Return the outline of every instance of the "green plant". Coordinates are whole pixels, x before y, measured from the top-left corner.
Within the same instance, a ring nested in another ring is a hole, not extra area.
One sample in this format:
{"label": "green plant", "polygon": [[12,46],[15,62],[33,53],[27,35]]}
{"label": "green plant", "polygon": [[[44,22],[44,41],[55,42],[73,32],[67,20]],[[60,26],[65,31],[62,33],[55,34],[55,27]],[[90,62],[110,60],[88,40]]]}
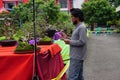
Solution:
{"label": "green plant", "polygon": [[52,41],[52,39],[50,37],[46,36],[44,38],[40,39],[40,42],[45,41],[43,42],[48,41]]}
{"label": "green plant", "polygon": [[5,36],[1,36],[0,39],[1,40],[5,40],[6,39]]}
{"label": "green plant", "polygon": [[20,51],[27,50],[34,50],[34,45],[31,45],[25,42],[19,42],[17,48],[16,46],[16,51]]}
{"label": "green plant", "polygon": [[[45,30],[49,28],[50,26],[50,28],[53,27],[53,24],[56,23],[57,18],[58,20],[59,15],[58,15],[60,11],[59,6],[55,5],[55,1],[53,0],[45,0],[47,1],[42,0],[38,0],[35,2],[36,6],[36,10],[35,10],[37,14],[36,15],[36,35],[40,36],[41,37],[45,36]],[[30,39],[30,38],[34,36],[33,19],[32,1],[30,0],[31,1],[27,4],[21,4],[16,7],[14,7],[14,11],[13,9],[12,14],[18,21],[19,22],[21,23],[20,26],[19,30],[17,32],[14,36],[14,37],[18,36],[17,37],[23,36],[22,37]],[[52,11],[52,15],[51,13]]]}
{"label": "green plant", "polygon": [[116,32],[119,33],[120,33],[120,28],[116,29]]}
{"label": "green plant", "polygon": [[106,25],[108,20],[109,22],[110,20],[113,21],[111,20],[118,18],[116,17],[117,15],[116,16],[117,12],[115,11],[115,7],[113,6],[111,6],[110,2],[107,0],[92,0],[90,1],[86,2],[88,3],[83,3],[82,8],[83,11],[85,16],[85,20],[87,23],[92,24],[97,23],[101,25]]}
{"label": "green plant", "polygon": [[[1,14],[0,17],[0,37],[2,37],[2,40],[4,36],[4,39],[9,40],[10,39],[14,39],[13,36],[16,32],[18,29],[18,24],[14,18],[13,18],[11,14],[7,15]],[[0,40],[1,40],[1,39],[0,38]]]}

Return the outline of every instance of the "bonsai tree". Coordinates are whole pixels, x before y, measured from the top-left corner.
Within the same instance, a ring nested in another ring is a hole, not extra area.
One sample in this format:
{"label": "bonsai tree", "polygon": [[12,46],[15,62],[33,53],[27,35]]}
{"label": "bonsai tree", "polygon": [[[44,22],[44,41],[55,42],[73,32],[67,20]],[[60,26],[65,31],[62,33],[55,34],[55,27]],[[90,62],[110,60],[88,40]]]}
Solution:
{"label": "bonsai tree", "polygon": [[[34,50],[34,45],[32,45],[27,42],[19,41],[19,44],[18,42],[19,45],[18,44],[15,50],[15,53],[23,53],[21,52],[26,53],[23,51],[28,51],[30,54],[32,52],[33,54]],[[40,51],[40,47],[37,47],[37,51]],[[31,52],[30,53],[30,51],[31,51]]]}
{"label": "bonsai tree", "polygon": [[17,44],[20,44],[16,47],[16,51],[29,50],[34,50],[34,45],[30,45],[26,42],[20,42]]}
{"label": "bonsai tree", "polygon": [[2,14],[0,15],[1,21],[0,25],[1,23],[0,31],[0,35],[1,33],[0,38],[1,36],[0,40],[4,40],[3,39],[7,40],[14,39],[13,36],[17,30],[18,28],[18,22],[17,24],[16,20],[12,19],[10,14],[5,15],[7,14]]}

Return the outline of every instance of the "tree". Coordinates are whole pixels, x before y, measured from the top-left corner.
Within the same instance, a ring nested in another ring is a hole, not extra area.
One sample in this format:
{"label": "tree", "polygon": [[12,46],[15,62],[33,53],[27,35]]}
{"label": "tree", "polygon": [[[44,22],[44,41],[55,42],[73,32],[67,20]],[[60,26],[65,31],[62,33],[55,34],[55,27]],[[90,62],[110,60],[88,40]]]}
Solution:
{"label": "tree", "polygon": [[119,7],[117,6],[120,5],[120,0],[114,0],[114,3],[115,7]]}
{"label": "tree", "polygon": [[107,0],[92,0],[88,1],[88,2],[83,4],[82,7],[83,13],[84,11],[85,21],[89,24],[99,23],[97,24],[99,25],[106,25],[108,20],[109,21],[110,21],[116,18],[116,16],[115,7],[110,5],[110,2]]}
{"label": "tree", "polygon": [[[35,3],[36,20],[36,26],[38,35],[39,34],[44,32],[41,31],[43,31],[48,27],[50,26],[48,25],[51,25],[55,23],[55,21],[57,21],[60,10],[60,7],[56,5],[55,6],[55,1],[53,0],[45,0],[47,1],[41,0],[36,0]],[[32,25],[33,17],[33,7],[32,3],[33,4],[32,0],[30,0],[30,2],[26,4],[21,4],[16,7],[12,8],[14,9],[12,12],[13,18],[17,19],[20,24],[21,28],[20,28],[23,33],[23,36],[25,32],[29,34],[32,34],[33,30],[33,23]],[[18,32],[20,32],[19,30]]]}
{"label": "tree", "polygon": [[[58,15],[60,11],[60,7],[56,5],[55,6],[55,1],[53,0],[45,0],[47,1],[41,0],[37,0],[35,3],[35,8],[36,6],[35,10],[36,8],[35,12],[36,10],[36,17],[37,19],[40,15],[42,17],[39,17],[45,19],[47,23],[53,23],[58,19]],[[13,15],[14,15],[24,23],[26,21],[32,21],[33,15],[33,8],[32,4],[33,4],[31,0],[30,1],[28,4],[21,4],[17,7],[15,7],[13,13],[12,11]]]}
{"label": "tree", "polygon": [[[60,12],[60,6],[55,4],[55,0],[36,0],[35,3],[36,19],[36,32],[38,36],[39,34],[41,38],[41,35],[44,36],[45,29],[46,31],[48,28],[53,29],[68,29],[69,34],[72,31],[69,31],[73,28],[72,27],[70,20],[70,15],[67,13]],[[32,0],[29,0],[31,1],[27,4],[21,4],[14,8],[14,9],[12,13],[14,17],[18,20],[19,23],[20,21],[20,25],[22,22],[22,24],[19,31],[18,30],[16,36],[19,36],[19,32],[21,35],[22,36],[34,34],[32,33],[33,31],[33,23],[32,25],[33,17],[33,11]],[[32,36],[28,36],[30,37]]]}

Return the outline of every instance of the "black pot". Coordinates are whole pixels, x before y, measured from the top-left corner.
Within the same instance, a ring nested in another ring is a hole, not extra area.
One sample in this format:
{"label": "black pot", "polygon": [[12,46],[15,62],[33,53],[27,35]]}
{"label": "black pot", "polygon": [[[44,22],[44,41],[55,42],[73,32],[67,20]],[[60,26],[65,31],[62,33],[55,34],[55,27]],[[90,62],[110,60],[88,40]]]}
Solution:
{"label": "black pot", "polygon": [[1,40],[0,43],[0,45],[4,47],[9,46],[13,46],[17,44],[17,41],[15,40]]}
{"label": "black pot", "polygon": [[[26,54],[30,53],[34,53],[34,50],[15,50],[14,53],[19,54],[25,54],[28,53]],[[37,47],[37,50],[35,51],[39,52],[40,51],[40,47]]]}
{"label": "black pot", "polygon": [[50,41],[41,41],[36,44],[40,45],[50,45],[54,42]]}

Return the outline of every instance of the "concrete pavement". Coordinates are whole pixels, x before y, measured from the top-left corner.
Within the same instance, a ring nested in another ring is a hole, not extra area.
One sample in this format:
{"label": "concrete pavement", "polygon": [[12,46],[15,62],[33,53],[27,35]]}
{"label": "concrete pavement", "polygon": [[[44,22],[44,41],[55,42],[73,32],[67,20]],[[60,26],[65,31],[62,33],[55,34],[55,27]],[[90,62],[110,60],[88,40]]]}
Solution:
{"label": "concrete pavement", "polygon": [[120,80],[120,32],[119,34],[105,35],[106,34],[99,35],[91,34],[89,39],[88,42],[88,55],[86,60],[85,61],[84,68],[84,72],[85,80]]}

